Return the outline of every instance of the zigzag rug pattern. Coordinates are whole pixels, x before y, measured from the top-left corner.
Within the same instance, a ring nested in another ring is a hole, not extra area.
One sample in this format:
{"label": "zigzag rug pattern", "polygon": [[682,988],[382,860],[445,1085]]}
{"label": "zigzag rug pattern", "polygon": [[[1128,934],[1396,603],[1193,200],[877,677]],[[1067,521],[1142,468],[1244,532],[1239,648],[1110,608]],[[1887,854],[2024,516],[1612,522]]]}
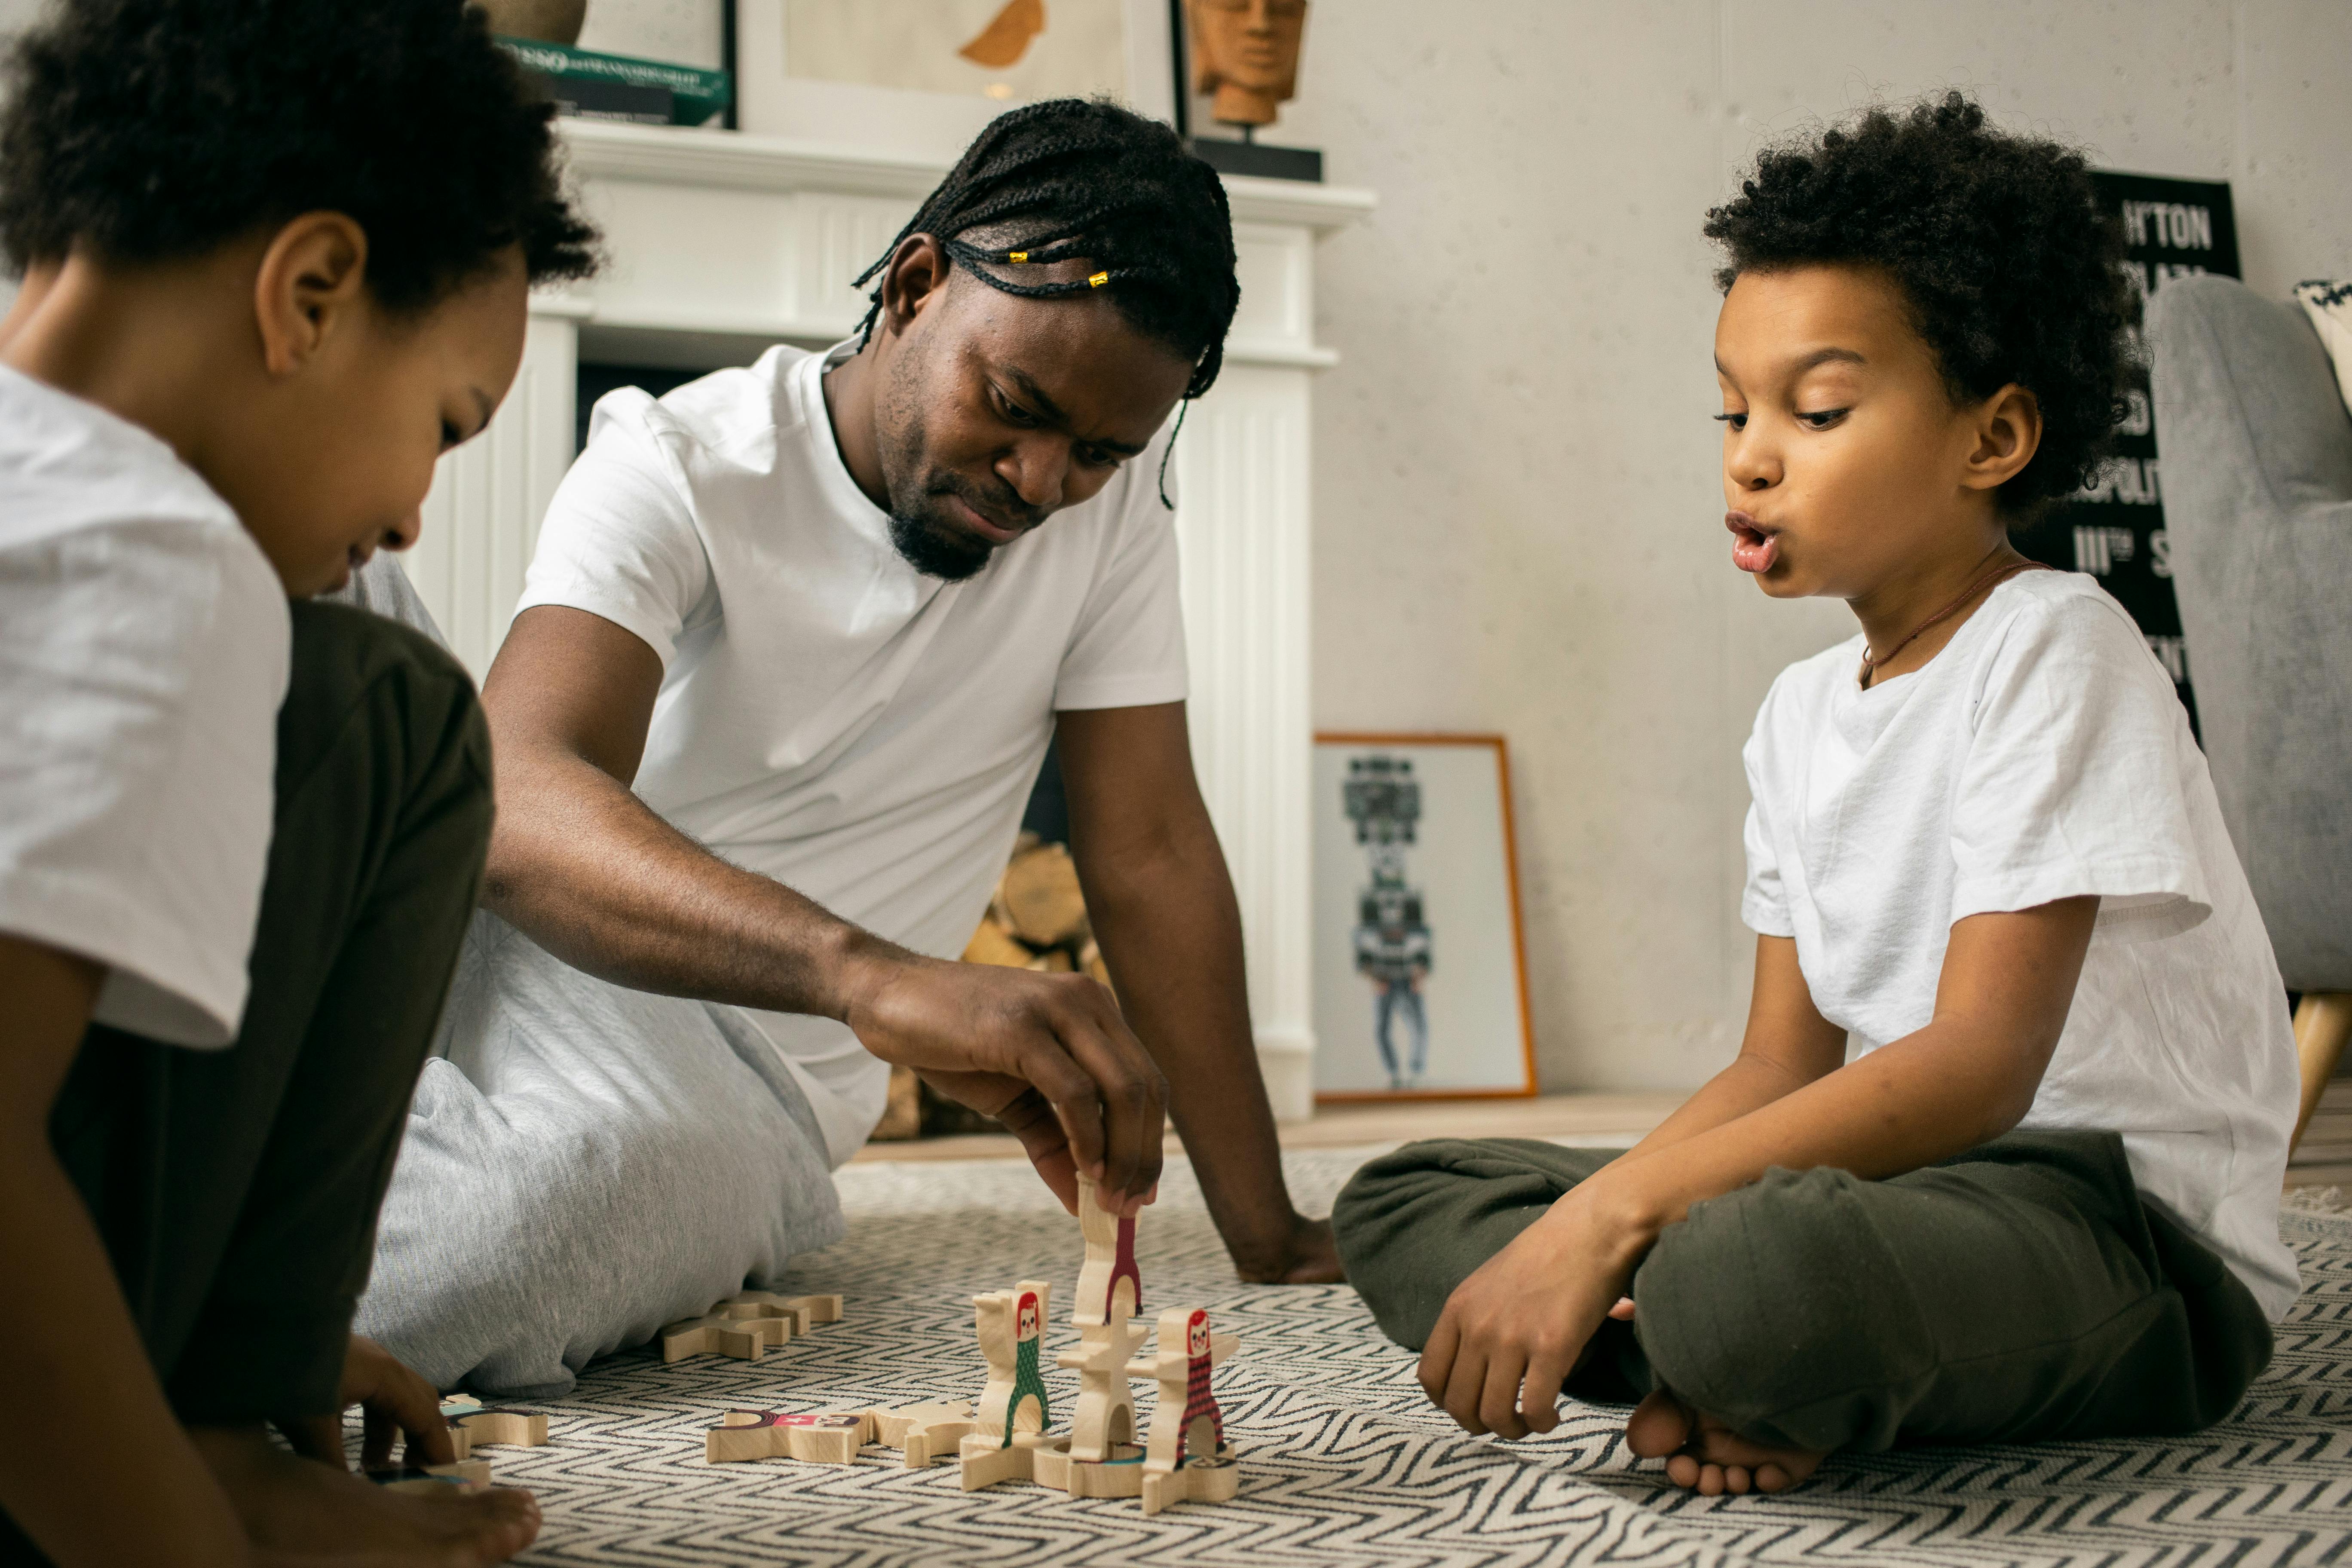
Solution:
{"label": "zigzag rug pattern", "polygon": [[[1831,1460],[1810,1486],[1786,1497],[1705,1500],[1678,1491],[1621,1446],[1622,1408],[1574,1405],[1554,1435],[1512,1447],[1465,1436],[1421,1396],[1410,1355],[1387,1343],[1347,1288],[1274,1289],[1236,1284],[1186,1167],[1173,1164],[1139,1236],[1149,1309],[1198,1300],[1243,1342],[1218,1378],[1228,1429],[1246,1465],[1241,1498],[1221,1508],[1181,1508],[1146,1521],[1133,1501],[1076,1501],[1024,1483],[964,1494],[951,1465],[915,1472],[870,1458],[853,1468],[767,1462],[707,1466],[699,1434],[728,1407],[812,1411],[976,1394],[982,1376],[969,1299],[1028,1275],[1055,1279],[1059,1310],[1082,1253],[1077,1231],[1020,1163],[851,1165],[838,1178],[852,1225],[844,1243],[796,1263],[782,1288],[844,1294],[845,1319],[751,1363],[707,1356],[667,1366],[639,1352],[592,1366],[571,1398],[548,1403],[550,1446],[488,1448],[499,1479],[535,1490],[547,1525],[527,1564],[677,1565],[1151,1564],[1311,1568],[1526,1568],[1599,1563],[1690,1568],[1787,1563],[2048,1568],[2249,1568],[2352,1560],[2352,1217],[2283,1213],[2282,1231],[2301,1258],[2307,1289],[2280,1334],[2274,1363],[2228,1424],[2187,1439],[1928,1450]],[[1318,1213],[1368,1151],[1314,1151],[1286,1161],[1300,1206]],[[1065,1321],[1049,1332],[1046,1358],[1076,1336]]]}

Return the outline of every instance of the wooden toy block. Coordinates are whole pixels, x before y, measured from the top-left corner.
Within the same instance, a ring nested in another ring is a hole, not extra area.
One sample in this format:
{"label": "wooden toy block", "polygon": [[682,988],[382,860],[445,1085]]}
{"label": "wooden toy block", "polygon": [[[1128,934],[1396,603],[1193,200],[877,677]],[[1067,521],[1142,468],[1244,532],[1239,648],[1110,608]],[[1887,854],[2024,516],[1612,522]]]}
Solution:
{"label": "wooden toy block", "polygon": [[706,1429],[706,1462],[713,1464],[782,1457],[804,1462],[845,1465],[856,1463],[859,1448],[872,1439],[872,1426],[865,1413],[801,1415],[735,1410],[723,1413],[720,1426]]}
{"label": "wooden toy block", "polygon": [[787,1297],[762,1290],[746,1290],[713,1305],[709,1316],[730,1319],[770,1318],[781,1320],[789,1327],[785,1339],[804,1335],[816,1326],[836,1322],[841,1319],[842,1299],[838,1294]]}
{"label": "wooden toy block", "polygon": [[957,1457],[962,1438],[976,1430],[971,1403],[960,1400],[920,1404],[896,1409],[874,1408],[866,1412],[880,1444],[902,1451],[905,1468],[925,1468],[936,1461]]}
{"label": "wooden toy block", "polygon": [[1181,1468],[1167,1471],[1141,1470],[1140,1494],[1143,1512],[1148,1517],[1181,1502],[1219,1503],[1232,1500],[1238,1491],[1240,1470],[1231,1449],[1225,1449],[1212,1457],[1192,1459]]}
{"label": "wooden toy block", "polygon": [[1148,1434],[1146,1469],[1160,1473],[1173,1472],[1191,1460],[1203,1461],[1225,1451],[1220,1410],[1212,1387],[1213,1367],[1237,1349],[1238,1336],[1213,1334],[1206,1310],[1179,1306],[1160,1313],[1154,1356],[1129,1363],[1125,1370],[1132,1377],[1156,1379],[1160,1386]]}
{"label": "wooden toy block", "polygon": [[463,1491],[480,1490],[490,1485],[490,1468],[487,1460],[471,1460],[446,1465],[391,1467],[365,1471],[365,1479],[392,1491],[433,1495],[446,1489]]}
{"label": "wooden toy block", "polygon": [[664,1363],[672,1363],[694,1354],[715,1353],[757,1362],[766,1346],[782,1344],[790,1336],[787,1320],[775,1317],[751,1317],[740,1319],[707,1316],[698,1319],[685,1320],[665,1326],[658,1333]]}
{"label": "wooden toy block", "polygon": [[998,1448],[1009,1446],[1019,1433],[1039,1433],[1051,1424],[1050,1406],[1039,1363],[1043,1325],[1049,1309],[1050,1283],[1025,1279],[1012,1291],[998,1291],[974,1298],[976,1331],[990,1369],[975,1418],[977,1435],[989,1438]]}
{"label": "wooden toy block", "polygon": [[1068,1441],[1055,1438],[1038,1448],[1034,1456],[1034,1479],[1040,1484],[1064,1492],[1073,1499],[1122,1499],[1141,1496],[1144,1449],[1133,1444],[1117,1445],[1106,1460],[1097,1463],[1078,1462],[1071,1457]]}
{"label": "wooden toy block", "polygon": [[486,1407],[458,1415],[451,1424],[467,1434],[468,1450],[488,1445],[542,1446],[548,1442],[548,1417],[543,1414],[498,1407]]}
{"label": "wooden toy block", "polygon": [[1079,1194],[1077,1208],[1087,1251],[1073,1301],[1071,1322],[1080,1328],[1108,1323],[1116,1317],[1132,1317],[1143,1306],[1140,1281],[1135,1257],[1135,1219],[1114,1215],[1098,1205],[1096,1184],[1082,1173],[1077,1177]]}
{"label": "wooden toy block", "polygon": [[1071,1458],[1081,1463],[1104,1463],[1116,1445],[1134,1443],[1137,1434],[1134,1401],[1128,1381],[1129,1359],[1147,1336],[1147,1331],[1131,1328],[1125,1317],[1114,1310],[1111,1322],[1083,1328],[1080,1346],[1058,1354],[1057,1365],[1080,1373],[1080,1389],[1074,1413],[1070,1444]]}
{"label": "wooden toy block", "polygon": [[958,1457],[961,1490],[971,1491],[1010,1480],[1033,1479],[1034,1457],[1048,1440],[1040,1433],[1018,1432],[1010,1445],[1001,1445],[993,1436],[984,1430],[974,1432],[961,1441]]}

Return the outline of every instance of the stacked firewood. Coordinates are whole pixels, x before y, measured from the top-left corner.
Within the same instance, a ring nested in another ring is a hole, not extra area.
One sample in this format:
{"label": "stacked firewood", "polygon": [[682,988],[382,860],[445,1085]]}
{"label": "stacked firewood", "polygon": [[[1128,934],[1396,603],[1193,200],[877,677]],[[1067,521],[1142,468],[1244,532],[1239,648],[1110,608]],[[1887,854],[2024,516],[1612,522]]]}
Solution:
{"label": "stacked firewood", "polygon": [[[1112,983],[1093,935],[1074,860],[1066,847],[1024,831],[984,916],[961,956],[964,962],[1053,973],[1084,973],[1108,987]],[[937,1095],[906,1068],[894,1068],[887,1107],[872,1137],[877,1141],[895,1141],[959,1132],[999,1130],[993,1121]]]}

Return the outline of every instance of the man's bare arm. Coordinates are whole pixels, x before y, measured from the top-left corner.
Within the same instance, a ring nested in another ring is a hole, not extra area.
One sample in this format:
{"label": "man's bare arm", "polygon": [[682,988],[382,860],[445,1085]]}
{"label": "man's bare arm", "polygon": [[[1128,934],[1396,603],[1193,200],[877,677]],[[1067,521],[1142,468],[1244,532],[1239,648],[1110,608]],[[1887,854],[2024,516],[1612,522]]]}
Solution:
{"label": "man's bare arm", "polygon": [[1222,1234],[1244,1279],[1306,1283],[1339,1279],[1341,1274],[1328,1223],[1297,1216],[1284,1183],[1275,1127],[1256,1059],[1248,1007],[1239,912],[1224,859],[1193,774],[1183,703],[1066,712],[1058,718],[1059,751],[1072,818],[1073,848],[1091,918],[1124,1013],[1171,1081],[1171,1109]]}
{"label": "man's bare arm", "polygon": [[1631,1155],[1646,1155],[1742,1117],[1836,1070],[1843,1061],[1845,1032],[1823,1019],[1815,1006],[1798,963],[1796,944],[1790,937],[1758,935],[1751,1003],[1739,1055],[1631,1151]]}
{"label": "man's bare arm", "polygon": [[632,793],[662,674],[658,656],[635,635],[586,611],[539,605],[518,616],[483,688],[497,763],[498,822],[489,856],[486,903],[558,956],[587,972],[633,988],[841,1019],[880,1058],[914,1068],[948,1093],[1008,1122],[1064,1202],[1075,1202],[1074,1167],[1095,1173],[1108,1195],[1139,1201],[1159,1176],[1165,1082],[1100,989],[1082,979],[928,960],[859,929],[779,882],[728,864],[670,826]]}
{"label": "man's bare arm", "polygon": [[[89,1210],[54,1156],[48,1118],[84,1035],[102,973],[96,964],[18,938],[0,938],[0,1339],[16,1350],[11,1398],[38,1418],[0,1422],[0,1506],[60,1568],[130,1563],[237,1565],[250,1561],[246,1537],[226,1499],[164,1398]],[[138,1435],[136,1467],[95,1463],[91,1458],[116,1450],[126,1432]]]}

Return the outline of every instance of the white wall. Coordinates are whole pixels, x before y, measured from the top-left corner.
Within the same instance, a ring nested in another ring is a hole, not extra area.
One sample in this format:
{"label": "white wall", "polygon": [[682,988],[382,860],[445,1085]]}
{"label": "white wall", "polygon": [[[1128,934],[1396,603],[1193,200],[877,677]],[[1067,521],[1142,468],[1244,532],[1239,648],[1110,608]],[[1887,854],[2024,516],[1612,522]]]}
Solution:
{"label": "white wall", "polygon": [[1727,562],[1708,352],[1717,300],[1698,224],[1759,144],[1871,100],[1956,86],[1974,91],[2000,122],[2084,143],[2104,166],[2232,181],[2249,280],[2275,296],[2300,277],[2352,275],[2352,6],[2335,0],[2232,5],[2227,0],[1990,0],[1934,7],[1907,0],[1326,0],[1311,13],[1299,97],[1267,140],[1326,148],[1329,178],[1380,190],[1374,220],[1323,247],[1318,335],[1345,356],[1319,386],[1316,412],[1316,716],[1319,728],[1500,730],[1513,745],[1528,934],[1542,1075],[1548,1089],[1690,1085],[1730,1057],[1744,1015],[1751,939],[1736,919],[1745,790],[1737,755],[1756,703],[1780,666],[1851,632],[1843,606],[1766,602]]}

